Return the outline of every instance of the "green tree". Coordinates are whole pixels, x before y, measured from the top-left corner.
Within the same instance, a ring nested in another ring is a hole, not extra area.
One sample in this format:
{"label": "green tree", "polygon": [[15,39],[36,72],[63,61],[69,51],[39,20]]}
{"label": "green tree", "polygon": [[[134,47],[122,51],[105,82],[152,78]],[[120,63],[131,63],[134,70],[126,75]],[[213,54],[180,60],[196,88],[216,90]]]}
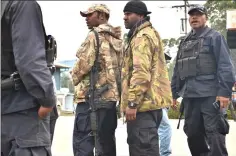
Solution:
{"label": "green tree", "polygon": [[176,42],[176,39],[174,38],[170,38],[168,45],[170,48],[174,46]]}
{"label": "green tree", "polygon": [[63,72],[62,74],[61,72],[61,87],[64,88],[69,88],[69,84],[70,78],[68,73],[67,72]]}
{"label": "green tree", "polygon": [[61,87],[64,88],[68,88],[70,93],[74,93],[74,86],[71,78],[69,73],[67,72],[62,72],[61,75]]}
{"label": "green tree", "polygon": [[234,2],[231,0],[207,0],[206,4],[205,2],[205,8],[206,6],[207,10],[208,19],[210,23],[212,28],[216,29],[218,31],[224,36],[226,37],[226,10],[232,9],[236,9],[236,2]]}
{"label": "green tree", "polygon": [[174,65],[175,67],[176,57],[169,65],[168,70],[168,74],[170,82],[171,80],[173,75]]}
{"label": "green tree", "polygon": [[163,46],[166,47],[168,45],[169,41],[169,39],[162,39]]}

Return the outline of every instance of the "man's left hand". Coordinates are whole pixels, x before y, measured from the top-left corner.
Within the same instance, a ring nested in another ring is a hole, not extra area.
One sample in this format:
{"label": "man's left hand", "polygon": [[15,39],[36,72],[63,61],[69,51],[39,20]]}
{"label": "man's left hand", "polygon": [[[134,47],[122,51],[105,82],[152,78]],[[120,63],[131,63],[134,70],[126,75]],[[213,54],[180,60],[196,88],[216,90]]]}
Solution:
{"label": "man's left hand", "polygon": [[221,110],[222,108],[226,108],[228,106],[229,102],[229,98],[220,96],[219,96],[215,99],[218,100],[220,102],[220,106]]}
{"label": "man's left hand", "polygon": [[137,108],[132,108],[132,109],[128,107],[127,106],[125,113],[127,122],[128,121],[136,120],[136,118]]}

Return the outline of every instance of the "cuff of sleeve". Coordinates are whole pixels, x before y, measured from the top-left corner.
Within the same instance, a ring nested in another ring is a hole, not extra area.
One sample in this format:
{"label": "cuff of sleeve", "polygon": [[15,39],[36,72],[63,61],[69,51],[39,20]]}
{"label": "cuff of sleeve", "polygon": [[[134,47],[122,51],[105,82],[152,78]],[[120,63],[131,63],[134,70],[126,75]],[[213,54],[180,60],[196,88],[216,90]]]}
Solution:
{"label": "cuff of sleeve", "polygon": [[228,92],[230,91],[220,89],[217,94],[217,96],[230,97],[231,97],[231,92]]}
{"label": "cuff of sleeve", "polygon": [[45,98],[43,99],[39,99],[37,100],[40,105],[44,107],[54,107],[56,104],[56,96],[52,96],[52,98],[49,98],[45,99]]}
{"label": "cuff of sleeve", "polygon": [[178,99],[180,96],[176,93],[174,94],[172,94],[173,99]]}

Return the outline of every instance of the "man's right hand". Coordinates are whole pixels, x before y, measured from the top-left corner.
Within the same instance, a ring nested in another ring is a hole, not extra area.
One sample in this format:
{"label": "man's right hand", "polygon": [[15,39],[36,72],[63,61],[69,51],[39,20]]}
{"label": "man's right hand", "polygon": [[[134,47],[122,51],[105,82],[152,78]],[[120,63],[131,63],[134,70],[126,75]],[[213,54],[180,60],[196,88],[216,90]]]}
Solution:
{"label": "man's right hand", "polygon": [[42,119],[46,117],[53,109],[53,107],[46,107],[40,106],[39,110],[38,111],[38,116]]}
{"label": "man's right hand", "polygon": [[173,99],[173,102],[171,107],[173,108],[171,109],[177,110],[177,100],[175,99]]}

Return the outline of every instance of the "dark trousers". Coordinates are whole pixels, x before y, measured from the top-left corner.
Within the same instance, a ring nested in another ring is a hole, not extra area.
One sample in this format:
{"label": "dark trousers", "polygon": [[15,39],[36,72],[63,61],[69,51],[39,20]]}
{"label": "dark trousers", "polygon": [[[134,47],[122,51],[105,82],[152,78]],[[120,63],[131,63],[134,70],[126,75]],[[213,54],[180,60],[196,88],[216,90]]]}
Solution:
{"label": "dark trousers", "polygon": [[49,128],[49,116],[43,119],[39,119],[38,115],[38,111],[37,107],[32,109],[1,115],[1,119],[1,156],[51,156],[51,146]]}
{"label": "dark trousers", "polygon": [[[91,131],[91,124],[90,119],[89,104],[87,103],[79,103],[76,108],[76,113],[74,125],[73,138],[73,148],[74,156],[93,156],[94,154],[95,141],[93,136],[91,136],[92,132]],[[116,102],[114,102],[114,107],[110,109],[98,109],[97,112],[97,122],[98,128],[97,139],[97,145],[98,149],[97,150],[98,156],[116,156],[115,130],[117,126],[117,120],[116,107]]]}
{"label": "dark trousers", "polygon": [[157,110],[145,112],[141,112],[137,113],[136,118],[136,120],[127,122],[127,133],[128,135],[127,142],[129,146],[129,155],[132,156],[159,156],[159,143],[158,128],[160,124],[162,117],[162,110],[160,109],[161,110]]}
{"label": "dark trousers", "polygon": [[50,129],[51,143],[53,142],[54,132],[57,119],[59,115],[58,114],[57,107],[55,106],[50,114]]}
{"label": "dark trousers", "polygon": [[184,106],[184,112],[185,120],[184,131],[188,138],[188,144],[192,155],[195,156],[228,156],[228,155],[225,143],[225,136],[227,132],[227,126],[225,129],[226,120],[223,120],[223,114],[221,114],[220,109],[215,108],[213,105],[217,97],[205,97],[203,98],[183,98]]}

